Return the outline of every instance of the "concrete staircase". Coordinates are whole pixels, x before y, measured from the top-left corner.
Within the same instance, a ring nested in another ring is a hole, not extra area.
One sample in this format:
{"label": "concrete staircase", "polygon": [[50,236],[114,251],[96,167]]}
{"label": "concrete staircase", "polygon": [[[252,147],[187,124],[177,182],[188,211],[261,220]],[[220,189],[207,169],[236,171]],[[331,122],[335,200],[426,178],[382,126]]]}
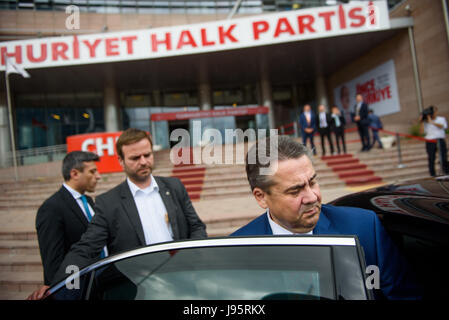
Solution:
{"label": "concrete staircase", "polygon": [[[38,171],[35,178],[17,182],[5,181],[0,183],[0,299],[23,299],[42,285],[43,275],[34,223],[36,211],[45,199],[59,188],[61,184],[59,169],[55,171],[55,177],[39,178]],[[196,164],[175,166],[171,163],[168,149],[155,153],[156,163],[154,175],[179,177],[184,184],[201,219],[206,223],[209,236],[226,236],[247,223],[262,212],[252,197],[247,180],[243,163],[214,165],[206,164]],[[427,157],[423,143],[417,143],[407,140],[401,142],[403,168],[398,168],[397,152],[395,148],[388,150],[375,149],[365,153],[359,152],[360,145],[355,134],[349,134],[346,140],[355,142],[347,144],[348,155],[323,158],[318,156],[314,157],[314,163],[325,202],[358,189],[361,183],[348,184],[348,179],[360,179],[370,175],[377,179],[362,181],[366,188],[381,183],[390,183],[413,178],[428,177]],[[125,177],[123,173],[104,174],[93,197],[106,191],[123,181]],[[239,151],[237,147],[233,149],[234,159],[242,152],[246,152],[247,144]]]}

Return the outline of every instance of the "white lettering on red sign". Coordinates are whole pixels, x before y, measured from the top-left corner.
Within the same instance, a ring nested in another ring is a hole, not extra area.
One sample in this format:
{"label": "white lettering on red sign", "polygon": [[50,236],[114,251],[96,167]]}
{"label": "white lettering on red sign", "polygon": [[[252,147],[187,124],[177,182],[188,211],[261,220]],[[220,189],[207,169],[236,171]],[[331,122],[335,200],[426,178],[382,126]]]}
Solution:
{"label": "white lettering on red sign", "polygon": [[5,69],[4,55],[12,57],[16,63],[26,68],[39,68],[81,64],[158,58],[162,57],[218,51],[327,37],[390,29],[387,4],[385,0],[380,1],[352,1],[348,4],[305,9],[198,24],[121,32],[37,39],[5,42],[0,43],[0,71]]}
{"label": "white lettering on red sign", "polygon": [[[103,157],[105,153],[104,152],[104,151],[108,151],[106,152],[108,156],[115,156],[114,147],[115,142],[113,137],[107,137],[105,143],[103,139],[104,138],[89,138],[83,141],[81,148],[82,151],[88,151],[95,152],[99,157]],[[95,146],[94,150],[88,148],[91,146]],[[117,136],[115,140],[119,139],[118,138]]]}

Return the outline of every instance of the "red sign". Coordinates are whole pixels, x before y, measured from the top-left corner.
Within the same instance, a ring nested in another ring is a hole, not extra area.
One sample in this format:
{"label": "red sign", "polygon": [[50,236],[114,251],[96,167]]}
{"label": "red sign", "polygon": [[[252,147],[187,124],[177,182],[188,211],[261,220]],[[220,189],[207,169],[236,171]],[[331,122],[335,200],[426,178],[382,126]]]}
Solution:
{"label": "red sign", "polygon": [[187,111],[183,112],[163,113],[157,113],[151,115],[151,121],[177,120],[181,120],[203,118],[217,117],[238,116],[242,116],[260,114],[269,114],[269,107],[260,106],[258,107],[241,107],[229,109],[213,110]]}
{"label": "red sign", "polygon": [[67,137],[67,152],[76,151],[88,151],[93,152],[99,155],[100,160],[97,164],[98,171],[101,173],[122,172],[123,170],[119,163],[115,145],[118,138],[122,132],[109,132],[107,133],[99,133],[75,135]]}
{"label": "red sign", "polygon": [[231,20],[212,21],[194,24],[126,31],[32,39],[3,42],[0,45],[0,72],[5,69],[5,55],[14,59],[15,63],[25,68],[38,68],[147,59],[154,59],[172,56],[196,54],[261,46],[362,33],[390,29],[389,14],[386,0],[380,1],[352,1],[346,4],[309,8],[236,18]]}

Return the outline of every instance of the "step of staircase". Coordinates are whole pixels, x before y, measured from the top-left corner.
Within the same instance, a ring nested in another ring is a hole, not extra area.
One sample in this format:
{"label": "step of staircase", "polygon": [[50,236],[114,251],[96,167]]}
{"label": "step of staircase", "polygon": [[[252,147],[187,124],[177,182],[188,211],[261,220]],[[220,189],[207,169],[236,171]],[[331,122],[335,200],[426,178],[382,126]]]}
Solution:
{"label": "step of staircase", "polygon": [[0,254],[0,272],[8,271],[13,272],[43,272],[43,269],[40,255],[26,254]]}
{"label": "step of staircase", "polygon": [[36,240],[0,240],[0,255],[7,254],[12,254],[33,255],[40,255],[38,244]]}
{"label": "step of staircase", "polygon": [[40,288],[43,284],[43,273],[38,271],[22,272],[18,272],[2,271],[0,274],[0,292],[10,292],[8,291],[17,292],[24,292],[27,296],[34,291]]}

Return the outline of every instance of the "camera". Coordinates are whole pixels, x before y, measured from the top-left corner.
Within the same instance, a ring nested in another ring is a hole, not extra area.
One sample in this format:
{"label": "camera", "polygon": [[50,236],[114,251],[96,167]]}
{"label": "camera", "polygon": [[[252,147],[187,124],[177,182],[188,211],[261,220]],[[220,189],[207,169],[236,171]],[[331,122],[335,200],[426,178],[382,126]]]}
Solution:
{"label": "camera", "polygon": [[433,116],[434,112],[434,108],[435,107],[431,106],[427,108],[422,111],[422,120],[420,121],[427,121],[427,116]]}

